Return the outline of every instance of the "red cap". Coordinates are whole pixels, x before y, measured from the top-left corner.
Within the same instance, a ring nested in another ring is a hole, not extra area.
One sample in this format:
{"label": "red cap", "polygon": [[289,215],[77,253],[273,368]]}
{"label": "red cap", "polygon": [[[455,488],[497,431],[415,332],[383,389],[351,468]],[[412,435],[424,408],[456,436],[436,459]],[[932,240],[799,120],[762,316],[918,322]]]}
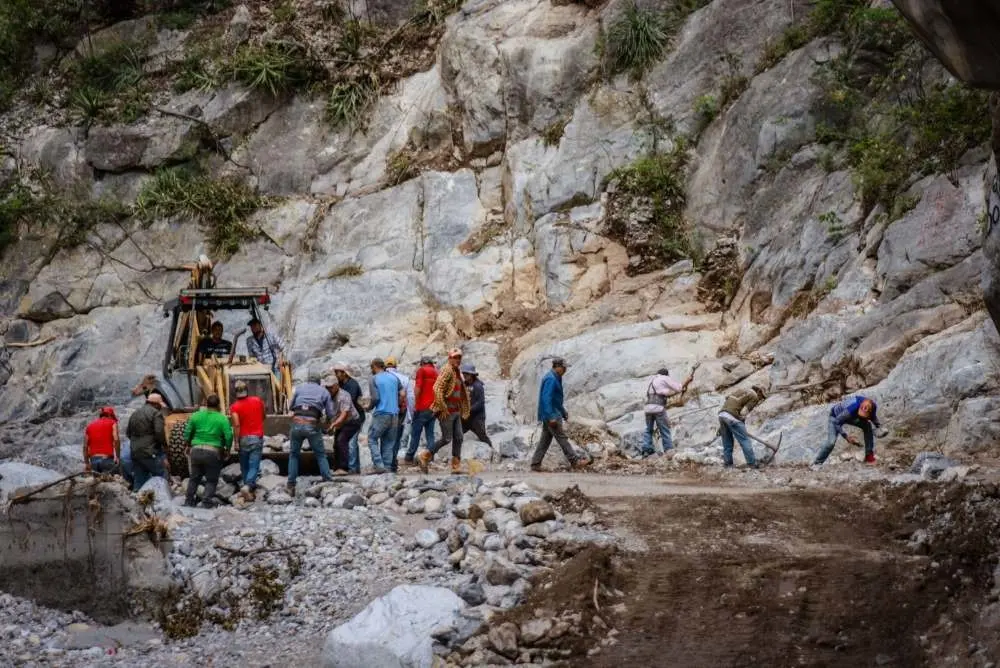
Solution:
{"label": "red cap", "polygon": [[100,409],[99,413],[99,417],[110,417],[116,421],[118,420],[117,416],[113,407],[109,406],[105,406]]}

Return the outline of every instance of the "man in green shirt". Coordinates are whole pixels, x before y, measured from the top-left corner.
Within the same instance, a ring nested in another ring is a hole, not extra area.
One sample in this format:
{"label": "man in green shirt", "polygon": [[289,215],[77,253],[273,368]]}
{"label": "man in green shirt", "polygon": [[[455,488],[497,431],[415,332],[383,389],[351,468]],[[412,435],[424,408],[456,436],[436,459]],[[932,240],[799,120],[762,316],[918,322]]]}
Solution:
{"label": "man in green shirt", "polygon": [[216,505],[214,498],[223,463],[227,457],[234,438],[230,421],[220,410],[221,403],[217,394],[210,394],[206,399],[206,409],[197,411],[191,415],[185,427],[184,437],[188,447],[190,476],[187,489],[185,505],[192,507],[197,504],[196,492],[204,478],[205,486],[202,506],[210,508]]}

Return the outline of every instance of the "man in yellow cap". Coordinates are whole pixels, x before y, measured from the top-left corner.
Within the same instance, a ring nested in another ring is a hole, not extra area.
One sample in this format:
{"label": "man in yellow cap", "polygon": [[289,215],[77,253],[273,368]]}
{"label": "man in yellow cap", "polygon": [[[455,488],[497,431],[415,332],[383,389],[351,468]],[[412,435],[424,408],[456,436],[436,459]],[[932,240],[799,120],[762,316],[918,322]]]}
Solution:
{"label": "man in yellow cap", "polygon": [[447,362],[442,366],[434,385],[434,398],[432,409],[438,418],[443,436],[431,447],[418,453],[418,462],[422,472],[427,473],[429,464],[435,453],[450,442],[452,446],[451,469],[454,474],[461,471],[461,454],[463,435],[462,420],[470,417],[470,399],[460,369],[462,358],[462,351],[456,348],[449,351]]}

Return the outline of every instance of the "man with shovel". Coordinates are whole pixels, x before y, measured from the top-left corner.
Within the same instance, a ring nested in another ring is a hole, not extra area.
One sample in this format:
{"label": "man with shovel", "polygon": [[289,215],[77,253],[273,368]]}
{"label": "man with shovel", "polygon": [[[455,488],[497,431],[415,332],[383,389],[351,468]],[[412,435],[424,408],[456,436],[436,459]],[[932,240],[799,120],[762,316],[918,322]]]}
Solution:
{"label": "man with shovel", "polygon": [[724,467],[729,468],[734,467],[733,457],[734,437],[739,443],[749,468],[759,468],[751,441],[751,437],[748,433],[744,422],[745,416],[749,412],[766,397],[764,390],[758,386],[752,386],[752,391],[744,389],[737,390],[727,396],[719,414],[720,431],[723,444],[723,459]]}

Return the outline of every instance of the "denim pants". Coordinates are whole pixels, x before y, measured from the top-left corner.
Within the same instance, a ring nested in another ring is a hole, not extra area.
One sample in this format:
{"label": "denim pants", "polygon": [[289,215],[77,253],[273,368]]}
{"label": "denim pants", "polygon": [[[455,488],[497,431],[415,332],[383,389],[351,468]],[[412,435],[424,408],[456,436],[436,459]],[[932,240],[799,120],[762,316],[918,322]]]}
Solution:
{"label": "denim pants", "polygon": [[664,453],[673,448],[671,432],[666,411],[656,413],[645,413],[646,427],[641,455],[646,456],[654,454],[653,439],[654,428],[658,429],[660,436],[662,449]]}
{"label": "denim pants", "polygon": [[395,441],[398,425],[397,415],[383,414],[373,414],[369,431],[368,442],[374,468],[378,471],[395,470],[396,465],[394,453],[395,449]]}
{"label": "denim pants", "polygon": [[415,411],[411,424],[411,436],[409,446],[405,456],[407,461],[413,460],[419,447],[421,432],[423,431],[427,448],[431,449],[434,443],[434,426],[436,422],[436,418],[432,410],[428,410]]}
{"label": "denim pants", "polygon": [[96,473],[118,473],[118,466],[113,457],[91,457],[90,460],[91,470]]}
{"label": "denim pants", "polygon": [[358,429],[351,438],[349,443],[348,458],[348,471],[353,474],[360,474],[359,437],[363,427],[363,421],[360,421]]}
{"label": "denim pants", "polygon": [[[832,452],[834,448],[839,435],[836,420],[832,414],[828,419],[828,432],[826,441],[820,450],[814,462],[816,464],[823,464]],[[862,430],[864,438],[865,450],[866,457],[874,454],[874,435],[871,423],[869,421],[858,418],[853,418],[843,424],[854,426]]]}
{"label": "denim pants", "polygon": [[210,503],[213,501],[222,467],[222,460],[221,453],[216,447],[192,447],[189,457],[190,476],[186,493],[186,503],[193,506],[196,501],[196,492],[203,479],[205,483],[202,501]]}
{"label": "denim pants", "polygon": [[322,479],[326,481],[331,480],[329,464],[325,451],[322,432],[317,423],[306,424],[293,423],[289,436],[290,446],[290,455],[288,463],[288,484],[292,485],[296,484],[303,441],[308,441],[318,464]]}
{"label": "denim pants", "polygon": [[463,432],[460,413],[449,413],[443,418],[439,418],[442,434],[441,438],[436,442],[432,448],[428,448],[432,456],[439,450],[450,442],[452,445],[452,458],[461,459],[461,455],[463,439]]}
{"label": "denim pants", "polygon": [[163,455],[156,455],[151,457],[135,456],[133,454],[132,459],[133,483],[133,490],[138,491],[147,481],[153,477],[166,477],[166,474],[163,463],[165,458]]}
{"label": "denim pants", "polygon": [[361,426],[360,421],[354,420],[345,423],[337,429],[335,437],[334,458],[334,468],[337,470],[345,470],[350,471],[351,452],[350,445],[353,441],[355,444]]}
{"label": "denim pants", "polygon": [[723,462],[725,467],[732,467],[734,463],[733,458],[734,439],[739,442],[747,465],[752,468],[757,468],[757,463],[751,440],[747,434],[745,424],[727,413],[721,413],[719,419],[723,450]]}
{"label": "denim pants", "polygon": [[259,436],[247,436],[240,438],[239,458],[243,484],[254,491],[260,472],[263,444],[263,437]]}
{"label": "denim pants", "polygon": [[578,458],[568,438],[565,433],[562,420],[554,420],[556,421],[542,423],[542,434],[539,442],[533,454],[531,461],[531,466],[540,466],[553,439],[557,441],[564,454],[571,465],[577,462]]}

